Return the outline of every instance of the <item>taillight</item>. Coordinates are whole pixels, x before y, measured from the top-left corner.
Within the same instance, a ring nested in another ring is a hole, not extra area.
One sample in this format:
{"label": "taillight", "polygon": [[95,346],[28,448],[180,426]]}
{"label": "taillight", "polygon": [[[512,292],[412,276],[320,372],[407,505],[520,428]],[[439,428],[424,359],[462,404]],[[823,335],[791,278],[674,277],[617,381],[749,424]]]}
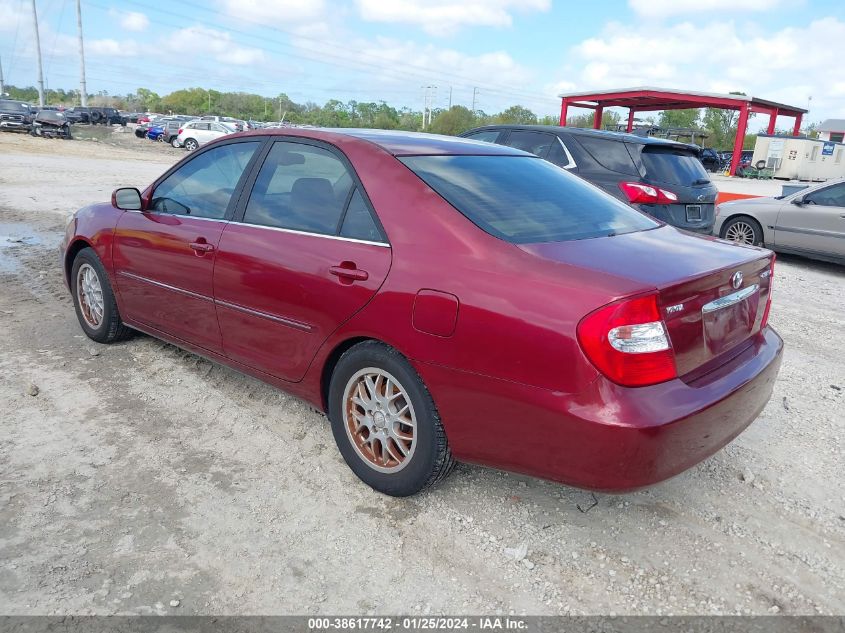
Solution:
{"label": "taillight", "polygon": [[776,257],[774,253],[772,253],[772,257],[769,269],[769,281],[767,299],[761,323],[761,330],[767,326],[772,300],[772,293],[774,277],[774,269]]}
{"label": "taillight", "polygon": [[178,135],[182,134],[183,130],[184,129],[180,128],[177,133],[177,135]]}
{"label": "taillight", "polygon": [[678,198],[677,194],[670,191],[646,184],[634,182],[620,182],[619,187],[626,196],[630,203],[643,204],[671,204],[677,202]]}
{"label": "taillight", "polygon": [[623,386],[637,387],[661,383],[675,378],[677,374],[674,357],[666,330],[658,309],[656,293],[611,303],[589,314],[580,321],[577,328],[577,335],[580,346],[589,359],[600,372],[612,381]]}

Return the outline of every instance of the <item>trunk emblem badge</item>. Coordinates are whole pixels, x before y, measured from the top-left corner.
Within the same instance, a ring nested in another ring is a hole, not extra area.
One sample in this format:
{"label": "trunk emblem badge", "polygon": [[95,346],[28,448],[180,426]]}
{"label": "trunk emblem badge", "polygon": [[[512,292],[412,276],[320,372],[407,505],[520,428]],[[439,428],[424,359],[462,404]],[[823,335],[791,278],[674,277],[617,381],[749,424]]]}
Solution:
{"label": "trunk emblem badge", "polygon": [[667,314],[672,314],[677,313],[682,311],[684,307],[683,303],[679,304],[673,305],[669,306],[665,309]]}
{"label": "trunk emblem badge", "polygon": [[741,271],[737,271],[732,275],[731,280],[731,284],[734,289],[739,289],[743,282],[743,275]]}

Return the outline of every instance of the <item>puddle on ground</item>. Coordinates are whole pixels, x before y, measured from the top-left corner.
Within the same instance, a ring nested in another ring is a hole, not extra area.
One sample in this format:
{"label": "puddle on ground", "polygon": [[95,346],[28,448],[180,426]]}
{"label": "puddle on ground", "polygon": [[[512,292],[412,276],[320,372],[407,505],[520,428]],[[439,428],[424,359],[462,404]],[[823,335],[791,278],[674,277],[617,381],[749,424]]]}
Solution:
{"label": "puddle on ground", "polygon": [[0,223],[0,272],[12,272],[16,270],[20,267],[20,263],[17,258],[15,251],[21,249],[40,244],[41,239],[32,227],[24,223]]}

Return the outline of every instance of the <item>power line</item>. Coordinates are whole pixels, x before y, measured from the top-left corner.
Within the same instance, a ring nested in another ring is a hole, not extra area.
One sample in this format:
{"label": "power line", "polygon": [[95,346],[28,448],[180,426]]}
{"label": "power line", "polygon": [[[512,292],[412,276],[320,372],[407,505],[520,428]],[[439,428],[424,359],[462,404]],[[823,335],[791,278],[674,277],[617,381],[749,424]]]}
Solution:
{"label": "power line", "polygon": [[[428,81],[443,75],[452,75],[468,83],[462,85],[470,86],[473,80],[449,73],[403,63],[402,68],[385,67],[382,60],[377,64],[358,59],[351,59],[347,52],[342,56],[329,53],[324,50],[320,51],[299,47],[253,33],[249,33],[218,24],[198,20],[197,17],[157,8],[154,12],[185,20],[193,21],[196,25],[216,29],[227,34],[235,33],[254,40],[265,42],[264,49],[293,59],[302,59],[327,65],[346,67],[361,71],[368,69],[375,69],[394,79],[407,81],[408,77],[420,78]],[[530,102],[547,107],[552,105],[545,100],[551,98],[543,96],[529,96],[518,91],[501,89],[491,85],[486,91],[508,97]],[[271,30],[302,39],[310,40],[320,43],[323,47],[336,48],[335,44],[315,38],[295,34],[278,28],[262,25]],[[135,5],[149,11],[151,7],[132,0],[124,0],[126,4]],[[152,23],[172,28],[172,22],[166,22],[150,19]],[[182,3],[216,15],[220,14],[198,5]],[[88,4],[104,10],[109,8],[89,0]],[[300,53],[291,53],[281,51],[277,47],[290,48]],[[324,58],[331,58],[337,61],[331,62]],[[421,72],[407,69],[419,68]],[[371,57],[360,53],[360,57]]]}

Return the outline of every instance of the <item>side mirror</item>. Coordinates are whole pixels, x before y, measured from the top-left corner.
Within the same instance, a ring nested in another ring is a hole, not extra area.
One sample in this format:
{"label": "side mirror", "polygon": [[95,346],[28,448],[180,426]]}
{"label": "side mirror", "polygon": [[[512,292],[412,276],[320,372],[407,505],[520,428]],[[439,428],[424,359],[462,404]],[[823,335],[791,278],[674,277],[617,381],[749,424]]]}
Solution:
{"label": "side mirror", "polygon": [[792,204],[799,206],[799,207],[804,205],[804,197],[802,196],[798,196],[792,200]]}
{"label": "side mirror", "polygon": [[140,192],[137,188],[118,188],[112,194],[112,205],[117,208],[123,210],[139,211],[143,210],[143,205]]}

